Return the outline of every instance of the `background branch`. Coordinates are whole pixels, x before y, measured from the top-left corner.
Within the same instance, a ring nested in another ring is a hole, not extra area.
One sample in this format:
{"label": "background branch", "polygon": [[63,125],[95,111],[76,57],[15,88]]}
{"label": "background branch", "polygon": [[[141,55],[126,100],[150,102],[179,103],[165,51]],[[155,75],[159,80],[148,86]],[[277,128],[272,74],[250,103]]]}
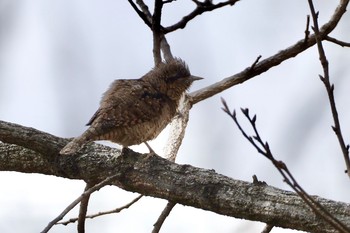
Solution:
{"label": "background branch", "polygon": [[183,17],[179,22],[174,24],[174,25],[167,27],[163,29],[164,34],[166,34],[175,31],[175,30],[182,29],[186,27],[187,23],[199,15],[203,14],[201,13],[212,11],[225,6],[229,5],[233,5],[240,0],[231,0],[214,4],[210,1],[206,1],[202,2],[193,0],[193,1],[197,6],[191,13],[186,16]]}
{"label": "background branch", "polygon": [[[128,0],[128,1],[132,7],[138,15],[150,29],[151,27],[152,29],[151,16],[147,15],[144,11],[139,10],[135,3],[134,4],[133,0]],[[143,3],[142,0],[141,2]]]}
{"label": "background branch", "polygon": [[[105,178],[103,181],[102,181],[83,192],[84,193],[75,200],[59,215],[48,224],[41,233],[46,233],[60,220],[72,209],[83,200],[86,196],[90,196],[91,194],[92,193],[98,190],[106,185],[110,184],[117,176],[116,175]],[[80,230],[84,230],[83,228],[81,229],[77,229]]]}
{"label": "background branch", "polygon": [[159,217],[154,225],[154,227],[152,231],[152,233],[158,233],[160,231],[161,227],[165,220],[168,216],[171,211],[176,204],[177,203],[172,202],[168,202],[166,206]]}
{"label": "background branch", "polygon": [[[125,209],[129,208],[131,206],[143,197],[143,195],[140,195],[134,199],[130,202],[126,204],[125,205],[115,209],[107,211],[100,212],[95,214],[87,215],[86,214],[86,219],[92,219],[96,217],[99,217],[105,215],[116,213],[118,213]],[[62,221],[55,224],[69,225],[67,224],[72,223],[73,223],[77,221],[79,219],[77,218],[72,218],[66,221]]]}
{"label": "background branch", "polygon": [[332,128],[336,135],[345,161],[346,167],[346,172],[350,178],[350,166],[349,149],[349,145],[345,145],[345,142],[342,133],[338,113],[336,106],[334,94],[334,84],[330,84],[329,69],[329,64],[323,47],[319,29],[318,22],[318,13],[315,12],[314,6],[312,0],[308,0],[309,5],[314,24],[313,29],[314,30],[316,39],[319,56],[320,61],[323,69],[323,76],[320,75],[320,78],[324,84],[326,88],[330,104],[334,125]]}
{"label": "background branch", "polygon": [[[306,42],[305,39],[300,39],[297,43],[257,63],[253,68],[249,67],[242,71],[236,74],[226,78],[218,82],[196,91],[189,94],[192,98],[192,105],[199,102],[223,91],[233,86],[244,82],[268,70],[273,67],[278,65],[284,61],[291,58],[296,56],[307,49],[316,44],[315,34],[312,34]],[[340,0],[340,2],[334,13],[329,21],[321,27],[319,35],[320,39],[324,40],[327,35],[334,29],[343,15],[346,11],[346,8],[350,0]]]}
{"label": "background branch", "polygon": [[287,166],[283,161],[279,161],[275,159],[270,149],[268,142],[264,142],[261,137],[256,126],[256,121],[257,117],[255,114],[252,118],[249,113],[249,109],[242,109],[243,113],[248,120],[252,127],[255,135],[249,136],[242,127],[240,123],[238,122],[235,111],[231,112],[225,100],[222,98],[223,108],[224,112],[228,114],[233,120],[245,138],[256,148],[258,152],[271,161],[276,168],[282,176],[284,181],[295,191],[314,212],[318,216],[326,221],[337,230],[344,233],[350,232],[350,229],[348,228],[334,216],[328,212],[326,208],[319,203],[304,190],[299,184],[289,170]]}
{"label": "background branch", "polygon": [[161,53],[161,43],[163,32],[162,34],[160,30],[161,26],[161,17],[163,4],[163,0],[155,0],[154,8],[154,12],[152,18],[152,22],[153,42],[153,54],[155,66],[162,62]]}
{"label": "background branch", "polygon": [[[84,195],[80,202],[80,206],[79,210],[78,221],[77,227],[78,233],[84,233],[85,231],[85,223],[86,217],[89,201],[91,194]],[[88,190],[94,186],[94,184],[90,183],[86,183],[86,188],[85,186],[84,192],[88,191]]]}
{"label": "background branch", "polygon": [[350,43],[348,42],[341,41],[329,36],[326,36],[325,40],[330,42],[334,43],[343,47],[350,47]]}

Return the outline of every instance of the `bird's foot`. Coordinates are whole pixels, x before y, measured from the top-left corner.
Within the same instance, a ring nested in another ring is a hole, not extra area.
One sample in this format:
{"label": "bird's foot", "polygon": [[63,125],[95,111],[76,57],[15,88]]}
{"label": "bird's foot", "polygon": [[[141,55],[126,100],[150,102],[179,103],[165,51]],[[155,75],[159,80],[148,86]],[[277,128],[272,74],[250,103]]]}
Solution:
{"label": "bird's foot", "polygon": [[147,142],[144,142],[147,147],[149,150],[149,152],[145,159],[147,159],[151,157],[152,156],[157,155]]}

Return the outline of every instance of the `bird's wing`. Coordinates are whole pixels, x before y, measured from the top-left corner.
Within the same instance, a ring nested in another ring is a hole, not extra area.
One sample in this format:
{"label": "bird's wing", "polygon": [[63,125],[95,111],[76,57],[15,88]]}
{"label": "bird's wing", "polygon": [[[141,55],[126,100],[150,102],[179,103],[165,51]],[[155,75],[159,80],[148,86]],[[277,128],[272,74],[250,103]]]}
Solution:
{"label": "bird's wing", "polygon": [[[130,127],[141,123],[149,121],[161,115],[163,109],[169,102],[169,98],[163,94],[159,93],[151,86],[146,83],[142,80],[116,80],[106,92],[101,100],[100,107],[89,121],[87,125],[99,125],[106,129],[128,126]],[[175,103],[172,107],[174,112],[176,111]]]}

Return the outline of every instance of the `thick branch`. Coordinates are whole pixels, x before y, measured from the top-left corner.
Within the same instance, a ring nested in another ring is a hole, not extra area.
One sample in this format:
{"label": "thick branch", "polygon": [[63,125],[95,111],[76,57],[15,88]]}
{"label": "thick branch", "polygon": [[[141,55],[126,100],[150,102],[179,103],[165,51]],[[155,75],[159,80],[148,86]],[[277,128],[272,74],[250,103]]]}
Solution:
{"label": "thick branch", "polygon": [[[4,122],[0,122],[0,140],[4,141],[9,140],[9,135],[5,140],[1,135],[3,135],[2,129],[8,125],[15,130],[12,140],[24,141],[21,135],[26,136],[30,131],[43,139],[39,148],[46,147],[46,151],[57,151],[57,154],[41,154],[20,146],[12,145],[5,143],[0,143],[0,170],[4,171],[33,172],[47,174],[74,179],[101,181],[112,175],[116,175],[114,184],[126,190],[164,199],[174,202],[207,210],[224,215],[269,223],[276,226],[314,232],[335,232],[330,226],[319,219],[312,212],[296,194],[268,186],[253,184],[232,179],[216,173],[212,170],[202,169],[186,165],[179,165],[156,156],[146,159],[146,155],[136,153],[130,150],[125,150],[122,156],[119,156],[120,151],[95,144],[91,144],[84,148],[80,155],[74,156],[59,156],[58,152],[63,145],[57,142],[65,140],[36,130]],[[331,214],[350,227],[350,208],[349,204],[313,197],[319,201]],[[31,138],[27,138],[27,145],[31,142]],[[54,141],[46,140],[49,138],[58,140]]]}

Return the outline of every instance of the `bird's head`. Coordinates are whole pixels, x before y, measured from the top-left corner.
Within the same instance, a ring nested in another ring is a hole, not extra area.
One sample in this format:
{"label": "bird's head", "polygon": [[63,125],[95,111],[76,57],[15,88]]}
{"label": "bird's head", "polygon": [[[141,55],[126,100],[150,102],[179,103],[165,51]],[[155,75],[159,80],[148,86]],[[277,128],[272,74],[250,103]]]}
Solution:
{"label": "bird's head", "polygon": [[147,75],[147,79],[152,79],[152,83],[155,82],[159,91],[165,94],[172,99],[178,101],[184,92],[189,89],[189,88],[194,81],[202,79],[201,77],[193,76],[190,72],[188,67],[185,62],[180,59],[173,59],[173,60],[160,64],[152,70],[149,74],[152,73],[151,75]]}

